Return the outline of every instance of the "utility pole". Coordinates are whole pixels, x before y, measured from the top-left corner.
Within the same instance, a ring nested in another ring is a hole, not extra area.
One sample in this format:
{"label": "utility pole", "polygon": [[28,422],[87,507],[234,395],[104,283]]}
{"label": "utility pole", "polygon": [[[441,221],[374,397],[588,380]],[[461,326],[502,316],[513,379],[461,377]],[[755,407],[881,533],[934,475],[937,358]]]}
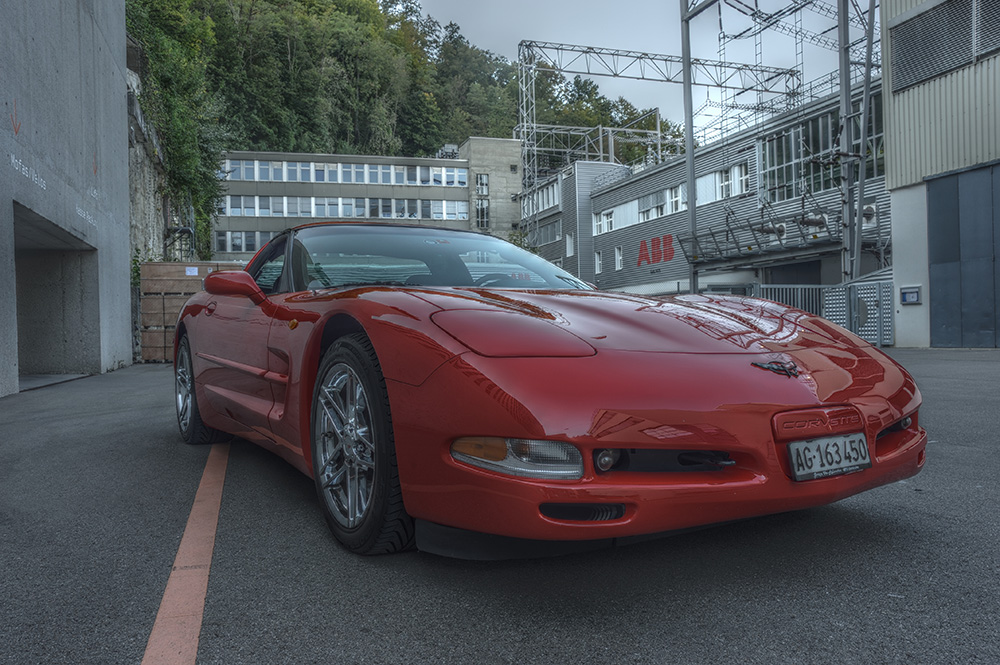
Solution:
{"label": "utility pole", "polygon": [[[687,196],[689,230],[692,246],[689,256],[693,257],[697,234],[697,223],[696,210],[697,204],[694,153],[693,101],[692,64],[690,36],[690,20],[709,7],[715,4],[718,0],[705,0],[699,4],[690,5],[689,0],[680,0],[682,41],[683,90],[685,122],[685,145]],[[690,263],[689,274],[689,291],[693,294],[698,293],[698,281],[697,270],[694,263]]]}
{"label": "utility pole", "polygon": [[842,281],[849,281],[858,277],[858,267],[854,263],[855,246],[861,241],[853,201],[853,176],[856,160],[853,154],[851,83],[850,36],[848,16],[851,9],[850,0],[838,0],[838,29],[841,127],[839,152],[841,156],[840,170],[842,205],[842,254]]}

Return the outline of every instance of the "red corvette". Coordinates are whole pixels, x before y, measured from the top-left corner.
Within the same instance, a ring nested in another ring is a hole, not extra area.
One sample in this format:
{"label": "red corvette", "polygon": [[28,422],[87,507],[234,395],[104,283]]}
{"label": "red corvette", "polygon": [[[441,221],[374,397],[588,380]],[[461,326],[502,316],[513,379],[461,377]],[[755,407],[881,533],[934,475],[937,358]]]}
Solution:
{"label": "red corvette", "polygon": [[741,297],[691,295],[655,299],[599,291],[530,253],[487,235],[426,227],[370,224],[314,224],[286,231],[261,249],[244,271],[215,271],[180,313],[175,342],[176,406],[183,440],[199,444],[233,434],[269,448],[314,479],[325,516],[336,538],[351,551],[373,555],[416,547],[441,554],[488,558],[598,546],[649,535],[825,504],[920,472],[927,436],[919,424],[920,393],[909,374],[881,351],[820,317],[770,302]]}

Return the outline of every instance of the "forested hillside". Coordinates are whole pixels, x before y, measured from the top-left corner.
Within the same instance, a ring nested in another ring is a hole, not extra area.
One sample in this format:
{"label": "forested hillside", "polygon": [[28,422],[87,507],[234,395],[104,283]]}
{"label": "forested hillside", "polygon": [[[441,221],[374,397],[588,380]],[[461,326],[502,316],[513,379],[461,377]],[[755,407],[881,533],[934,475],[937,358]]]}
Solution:
{"label": "forested hillside", "polygon": [[[470,136],[510,137],[517,122],[518,90],[516,66],[504,58],[470,44],[453,22],[444,26],[423,12],[418,0],[126,0],[128,33],[143,46],[146,56],[141,103],[159,131],[168,166],[168,177],[177,194],[190,193],[197,219],[209,219],[218,193],[217,168],[220,151],[237,149],[354,154],[431,155],[446,143],[460,143]],[[606,99],[592,81],[549,74],[539,77],[536,86],[537,122],[578,126],[622,126],[643,113],[624,99]]]}

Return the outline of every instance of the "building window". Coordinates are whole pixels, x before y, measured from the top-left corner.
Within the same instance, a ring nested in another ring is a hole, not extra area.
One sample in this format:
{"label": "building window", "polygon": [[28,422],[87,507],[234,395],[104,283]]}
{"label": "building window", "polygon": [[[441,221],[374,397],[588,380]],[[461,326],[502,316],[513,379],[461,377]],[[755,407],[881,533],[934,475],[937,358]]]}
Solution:
{"label": "building window", "polygon": [[458,219],[463,220],[469,220],[469,201],[457,201]]}
{"label": "building window", "polygon": [[259,216],[271,216],[271,202],[270,204],[271,197],[267,196],[260,196],[259,199]]}
{"label": "building window", "polygon": [[745,194],[749,191],[749,170],[747,162],[743,162],[732,167],[731,171],[732,191],[732,195],[737,196]]}
{"label": "building window", "polygon": [[610,231],[614,229],[614,209],[610,210],[604,211],[594,216],[594,234],[597,235]]}
{"label": "building window", "polygon": [[518,172],[518,166],[515,164],[511,164],[510,167],[510,173],[515,174]]}
{"label": "building window", "polygon": [[466,187],[468,184],[468,169],[457,169],[457,186],[462,187]]}
{"label": "building window", "polygon": [[594,256],[594,266],[595,274],[599,274],[603,271],[602,255],[602,251],[595,251]]}
{"label": "building window", "polygon": [[565,254],[566,257],[572,257],[575,253],[575,245],[574,238],[573,234],[566,233],[565,238],[565,242],[566,240],[565,249],[566,249]]}
{"label": "building window", "polygon": [[623,247],[618,245],[615,249],[615,270],[619,271],[623,269]]}
{"label": "building window", "polygon": [[444,215],[444,202],[440,200],[431,201],[431,217],[438,220],[443,219]]}
{"label": "building window", "polygon": [[489,196],[489,174],[481,173],[476,175],[476,194],[480,196]]}
{"label": "building window", "polygon": [[667,190],[668,208],[668,212],[671,214],[686,210],[686,184],[681,184]]}
{"label": "building window", "polygon": [[421,166],[419,169],[419,185],[426,186],[431,184],[431,171],[430,167],[425,166]]}
{"label": "building window", "polygon": [[638,199],[639,217],[639,222],[645,222],[665,215],[665,199],[666,193],[662,190],[646,195]]}
{"label": "building window", "polygon": [[314,212],[316,217],[334,218],[339,216],[339,197],[316,197],[314,205]]}
{"label": "building window", "polygon": [[477,228],[484,229],[489,228],[490,224],[489,211],[489,198],[480,198],[476,200],[476,216]]}
{"label": "building window", "polygon": [[716,200],[728,198],[732,195],[731,174],[727,168],[718,172],[717,175]]}
{"label": "building window", "polygon": [[309,182],[310,178],[311,164],[307,162],[289,162],[286,164],[287,172],[287,181],[292,182],[300,181],[303,182]]}
{"label": "building window", "polygon": [[420,217],[422,219],[431,219],[431,201],[427,200],[421,200]]}
{"label": "building window", "polygon": [[[771,202],[783,201],[799,196],[801,192],[799,177],[799,169],[801,165],[801,156],[799,145],[802,139],[802,127],[795,127],[790,130],[764,138],[761,144],[761,156],[763,187],[766,199]],[[810,152],[810,146],[806,145],[805,149]],[[805,127],[808,131],[809,123],[807,122]]]}
{"label": "building window", "polygon": [[254,160],[230,160],[230,166],[229,179],[233,180],[254,181]]}
{"label": "building window", "polygon": [[406,185],[418,185],[417,172],[417,166],[406,166]]}
{"label": "building window", "polygon": [[271,198],[271,216],[285,216],[284,201],[284,196],[275,196]]}
{"label": "building window", "polygon": [[537,244],[541,245],[561,240],[562,236],[561,231],[562,227],[561,220],[557,220],[539,226],[538,233]]}
{"label": "building window", "polygon": [[696,204],[700,206],[718,200],[718,192],[719,194],[717,173],[713,172],[696,178]]}
{"label": "building window", "polygon": [[443,185],[443,167],[431,167],[431,173],[432,185],[439,186]]}
{"label": "building window", "polygon": [[228,252],[227,237],[227,232],[223,231],[215,231],[215,244],[214,251],[219,252]]}

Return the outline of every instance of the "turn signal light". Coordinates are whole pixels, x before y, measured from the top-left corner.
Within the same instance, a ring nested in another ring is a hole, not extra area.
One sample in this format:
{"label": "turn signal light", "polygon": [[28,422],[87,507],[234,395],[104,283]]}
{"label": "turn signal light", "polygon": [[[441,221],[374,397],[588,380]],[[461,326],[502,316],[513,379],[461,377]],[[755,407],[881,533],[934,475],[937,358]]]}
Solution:
{"label": "turn signal light", "polygon": [[488,461],[502,461],[507,455],[507,445],[504,439],[493,437],[466,437],[457,440],[453,443],[451,449],[453,455],[457,453]]}
{"label": "turn signal light", "polygon": [[474,466],[514,476],[544,479],[577,480],[583,477],[583,462],[581,453],[576,447],[568,443],[557,441],[510,439],[495,437],[464,437],[454,441],[451,446],[451,454],[454,459]]}

